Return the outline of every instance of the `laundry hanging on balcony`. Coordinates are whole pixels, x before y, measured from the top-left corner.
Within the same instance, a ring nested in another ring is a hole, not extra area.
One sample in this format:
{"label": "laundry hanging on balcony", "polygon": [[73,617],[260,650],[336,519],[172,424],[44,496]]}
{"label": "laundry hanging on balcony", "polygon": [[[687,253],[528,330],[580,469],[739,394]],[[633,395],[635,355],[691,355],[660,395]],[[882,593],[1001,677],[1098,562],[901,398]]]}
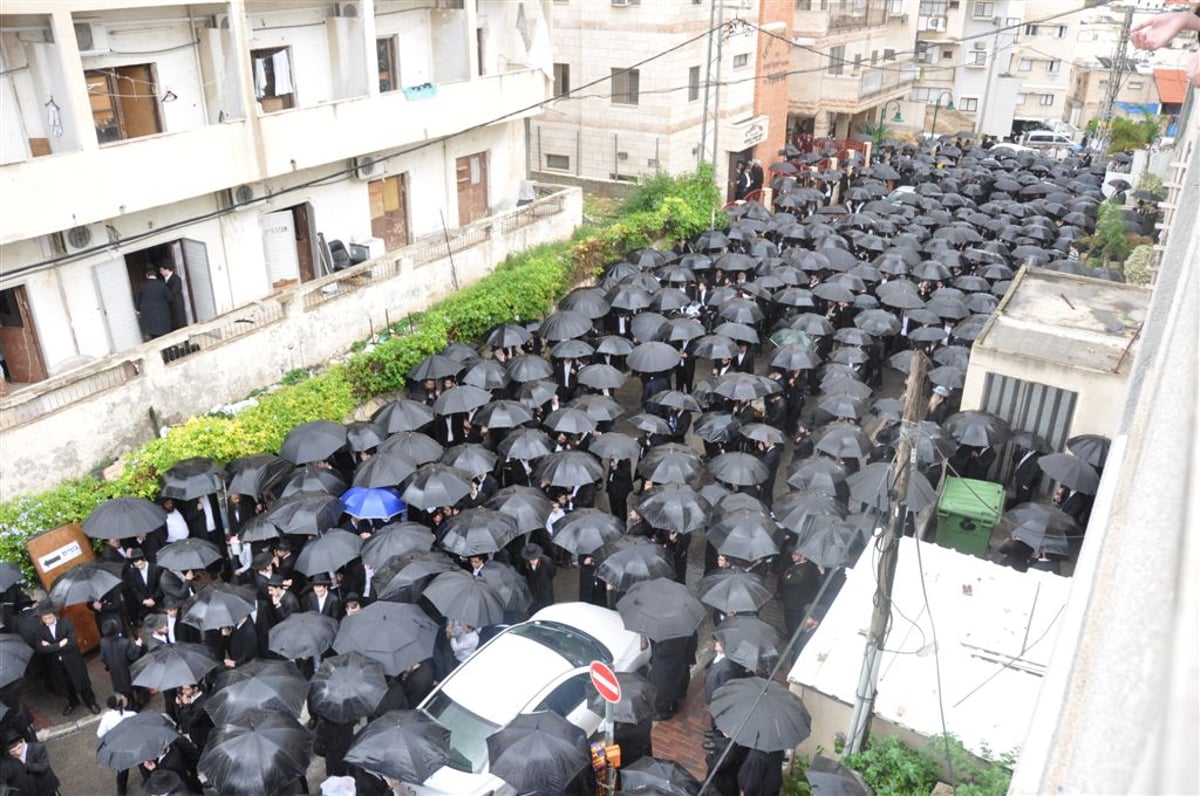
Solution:
{"label": "laundry hanging on balcony", "polygon": [[255,93],[258,100],[268,97],[281,97],[293,93],[292,73],[290,63],[290,53],[285,47],[272,50],[255,52],[254,65]]}

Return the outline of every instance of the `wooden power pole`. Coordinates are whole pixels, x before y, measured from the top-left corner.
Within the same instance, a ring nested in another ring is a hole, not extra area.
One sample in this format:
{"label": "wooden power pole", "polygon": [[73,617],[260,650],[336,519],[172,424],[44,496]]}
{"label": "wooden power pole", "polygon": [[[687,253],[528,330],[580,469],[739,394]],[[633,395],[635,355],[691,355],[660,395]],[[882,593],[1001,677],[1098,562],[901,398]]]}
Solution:
{"label": "wooden power pole", "polygon": [[917,350],[912,356],[904,403],[901,432],[894,462],[894,485],[890,500],[889,524],[884,533],[877,569],[877,590],[873,601],[874,608],[850,725],[847,735],[846,754],[861,752],[872,714],[881,658],[888,632],[891,613],[891,596],[896,572],[899,541],[903,535],[908,515],[907,494],[911,472],[916,463],[916,452],[913,440],[925,412],[925,380],[928,358]]}

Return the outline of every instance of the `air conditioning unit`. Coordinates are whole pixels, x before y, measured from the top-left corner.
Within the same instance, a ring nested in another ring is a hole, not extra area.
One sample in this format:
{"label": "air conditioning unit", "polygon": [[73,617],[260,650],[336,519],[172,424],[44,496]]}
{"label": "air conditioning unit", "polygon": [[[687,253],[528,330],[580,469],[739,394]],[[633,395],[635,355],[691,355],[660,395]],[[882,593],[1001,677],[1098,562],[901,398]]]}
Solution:
{"label": "air conditioning unit", "polygon": [[75,36],[81,56],[89,56],[107,54],[111,50],[108,40],[108,31],[98,22],[79,22],[74,24]]}
{"label": "air conditioning unit", "polygon": [[222,192],[222,205],[228,209],[235,209],[239,210],[248,209],[255,200],[261,197],[261,192],[253,186],[248,184],[244,184],[236,187],[228,189]]}
{"label": "air conditioning unit", "polygon": [[338,17],[353,18],[357,18],[361,16],[361,10],[358,3],[348,2],[335,4],[335,15]]}
{"label": "air conditioning unit", "polygon": [[611,5],[619,7],[625,7],[630,5],[630,0],[610,0]]}
{"label": "air conditioning unit", "polygon": [[977,41],[972,44],[973,49],[977,51],[982,51],[987,49],[987,43],[983,41]]}
{"label": "air conditioning unit", "polygon": [[60,248],[65,254],[75,254],[108,243],[109,239],[103,225],[94,224],[92,225],[80,225],[55,234],[53,243],[56,248]]}
{"label": "air conditioning unit", "polygon": [[928,30],[940,32],[945,32],[947,28],[946,18],[942,16],[930,17],[928,24]]}
{"label": "air conditioning unit", "polygon": [[230,16],[227,14],[216,14],[211,17],[210,22],[210,28],[217,29],[230,29]]}
{"label": "air conditioning unit", "polygon": [[360,156],[352,159],[352,162],[356,177],[361,180],[369,180],[377,178],[386,173],[386,160],[379,156]]}

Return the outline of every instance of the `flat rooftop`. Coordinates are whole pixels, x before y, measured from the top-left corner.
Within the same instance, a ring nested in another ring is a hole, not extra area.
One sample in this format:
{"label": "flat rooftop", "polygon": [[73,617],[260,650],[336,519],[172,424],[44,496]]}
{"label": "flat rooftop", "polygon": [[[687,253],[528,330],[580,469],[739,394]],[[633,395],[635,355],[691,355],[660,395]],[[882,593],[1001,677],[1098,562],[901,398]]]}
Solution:
{"label": "flat rooftop", "polygon": [[1138,335],[1146,316],[1151,294],[1150,289],[1106,280],[1026,267],[1019,272],[1008,292],[976,341],[975,349],[1040,360],[1063,366],[1114,374],[1130,366],[1136,352]]}
{"label": "flat rooftop", "polygon": [[[907,536],[900,540],[897,571],[893,593],[894,621],[881,662],[874,715],[927,737],[940,735],[939,688],[933,651],[935,626],[941,667],[940,699],[945,709],[947,729],[978,755],[987,747],[995,754],[1018,749],[1025,739],[1057,635],[1072,580],[1041,571],[1021,572]],[[789,683],[853,705],[876,591],[874,550],[870,547],[853,570],[821,624],[790,671]],[[918,545],[931,609],[926,610],[916,546]]]}

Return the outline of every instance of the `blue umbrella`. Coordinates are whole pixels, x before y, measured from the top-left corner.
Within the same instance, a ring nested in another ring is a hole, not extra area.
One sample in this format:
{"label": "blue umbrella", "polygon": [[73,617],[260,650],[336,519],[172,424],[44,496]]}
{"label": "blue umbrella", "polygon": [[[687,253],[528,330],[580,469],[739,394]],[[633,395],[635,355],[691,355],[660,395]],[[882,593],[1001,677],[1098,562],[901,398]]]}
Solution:
{"label": "blue umbrella", "polygon": [[346,508],[347,513],[360,518],[371,519],[390,519],[406,510],[406,504],[392,489],[384,488],[370,488],[355,486],[343,493],[341,498]]}

